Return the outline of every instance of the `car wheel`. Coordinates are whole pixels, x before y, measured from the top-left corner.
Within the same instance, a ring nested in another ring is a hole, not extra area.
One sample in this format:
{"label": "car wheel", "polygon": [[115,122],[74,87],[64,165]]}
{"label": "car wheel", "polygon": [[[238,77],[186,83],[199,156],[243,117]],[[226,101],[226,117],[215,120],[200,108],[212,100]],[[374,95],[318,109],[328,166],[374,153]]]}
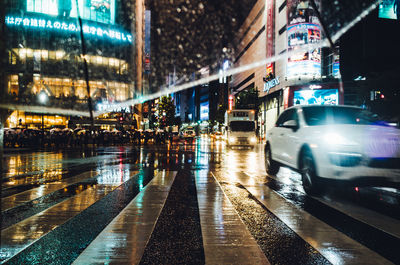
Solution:
{"label": "car wheel", "polygon": [[322,188],[319,182],[318,177],[316,173],[315,163],[311,153],[308,149],[303,153],[302,158],[302,169],[301,167],[302,183],[303,187],[306,193],[310,195],[320,195],[322,192]]}
{"label": "car wheel", "polygon": [[265,153],[265,166],[267,174],[274,175],[278,173],[280,167],[279,163],[278,163],[272,159],[271,150],[269,146],[269,144],[266,148]]}

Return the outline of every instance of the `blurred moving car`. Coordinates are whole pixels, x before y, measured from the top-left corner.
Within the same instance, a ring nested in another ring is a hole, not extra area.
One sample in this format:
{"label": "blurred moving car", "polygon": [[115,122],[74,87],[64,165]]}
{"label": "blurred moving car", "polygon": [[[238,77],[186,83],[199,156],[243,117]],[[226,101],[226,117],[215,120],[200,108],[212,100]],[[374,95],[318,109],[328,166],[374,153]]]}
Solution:
{"label": "blurred moving car", "polygon": [[334,180],[355,185],[371,185],[400,187],[400,130],[380,121],[371,113],[361,108],[345,106],[295,106],[284,111],[279,117],[274,127],[267,134],[267,142],[265,148],[265,166],[268,174],[274,174],[278,172],[280,165],[284,165],[299,171],[302,176],[302,185],[308,194],[316,195],[322,193],[325,180]]}
{"label": "blurred moving car", "polygon": [[185,128],[182,132],[182,138],[185,140],[192,140],[194,139],[196,135],[195,131],[193,127],[189,127]]}

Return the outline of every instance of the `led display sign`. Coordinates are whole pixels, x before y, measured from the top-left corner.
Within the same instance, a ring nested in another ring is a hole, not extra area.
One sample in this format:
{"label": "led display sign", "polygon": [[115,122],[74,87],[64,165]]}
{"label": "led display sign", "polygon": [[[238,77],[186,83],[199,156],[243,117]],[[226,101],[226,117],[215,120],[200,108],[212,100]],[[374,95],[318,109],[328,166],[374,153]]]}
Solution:
{"label": "led display sign", "polygon": [[[44,14],[56,16],[64,18],[78,18],[78,11],[81,18],[86,20],[90,20],[102,23],[110,24],[114,24],[115,18],[115,0],[58,0],[60,1],[52,0],[27,0],[27,12],[31,12]],[[78,3],[78,9],[76,4],[76,3]]]}
{"label": "led display sign", "polygon": [[[76,21],[58,19],[56,18],[42,18],[30,17],[14,16],[10,15],[5,17],[6,26],[20,27],[28,29],[37,30],[41,30],[43,29],[61,32],[72,33],[80,31],[80,28]],[[114,28],[107,27],[107,28],[96,25],[91,25],[83,22],[83,31],[86,36],[97,38],[107,39],[121,42],[132,43],[132,35],[127,33],[120,29],[113,27]]]}
{"label": "led display sign", "polygon": [[338,94],[338,89],[322,89],[318,90],[304,90],[294,91],[294,100],[293,104],[296,105],[338,105],[339,101]]}
{"label": "led display sign", "polygon": [[379,8],[379,16],[380,18],[400,20],[400,0],[382,0],[384,1],[380,1]]}
{"label": "led display sign", "polygon": [[208,120],[209,118],[209,106],[208,102],[204,102],[206,103],[201,103],[200,106],[200,120],[205,121],[203,120]]}
{"label": "led display sign", "polygon": [[[304,0],[287,0],[287,17],[288,21],[287,30],[288,50],[289,54],[287,64],[287,77],[292,78],[304,76],[313,77],[321,77],[321,49],[318,48],[314,49],[300,51],[300,48],[305,45],[321,42],[321,28],[316,13],[308,1]],[[315,0],[315,3],[318,9],[320,5],[320,0]]]}
{"label": "led display sign", "polygon": [[288,27],[288,49],[291,54],[288,58],[287,71],[289,77],[299,76],[303,75],[320,76],[321,74],[321,51],[319,48],[307,51],[295,52],[297,49],[303,45],[310,44],[320,41],[321,37],[320,26],[315,24],[308,24],[304,23],[302,24],[298,24]]}

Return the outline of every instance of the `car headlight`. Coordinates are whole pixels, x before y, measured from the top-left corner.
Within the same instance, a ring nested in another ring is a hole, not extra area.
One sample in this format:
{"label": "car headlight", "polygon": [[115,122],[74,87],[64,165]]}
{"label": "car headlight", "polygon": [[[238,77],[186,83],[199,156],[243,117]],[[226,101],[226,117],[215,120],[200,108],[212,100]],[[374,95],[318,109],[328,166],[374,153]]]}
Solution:
{"label": "car headlight", "polygon": [[325,143],[329,144],[330,145],[345,145],[349,146],[358,145],[355,142],[348,139],[347,139],[341,135],[336,133],[329,133],[325,135],[324,138]]}
{"label": "car headlight", "polygon": [[235,142],[236,140],[236,138],[234,137],[229,137],[229,142]]}
{"label": "car headlight", "polygon": [[250,140],[251,143],[256,143],[257,141],[256,137],[251,137]]}

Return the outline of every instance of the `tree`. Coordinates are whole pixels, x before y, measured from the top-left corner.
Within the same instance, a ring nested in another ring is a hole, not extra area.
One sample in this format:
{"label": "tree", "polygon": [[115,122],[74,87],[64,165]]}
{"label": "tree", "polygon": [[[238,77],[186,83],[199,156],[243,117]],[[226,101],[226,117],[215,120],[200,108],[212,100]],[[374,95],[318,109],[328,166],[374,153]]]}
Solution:
{"label": "tree", "polygon": [[240,92],[236,98],[235,107],[237,109],[251,109],[258,110],[259,103],[258,96],[258,89],[253,87],[246,90]]}
{"label": "tree", "polygon": [[225,104],[220,104],[218,107],[216,115],[216,121],[220,124],[224,124],[225,114],[225,113],[228,108],[229,107]]}
{"label": "tree", "polygon": [[176,120],[175,117],[175,106],[173,100],[171,96],[163,96],[158,104],[159,128],[163,128],[167,126],[175,125]]}

